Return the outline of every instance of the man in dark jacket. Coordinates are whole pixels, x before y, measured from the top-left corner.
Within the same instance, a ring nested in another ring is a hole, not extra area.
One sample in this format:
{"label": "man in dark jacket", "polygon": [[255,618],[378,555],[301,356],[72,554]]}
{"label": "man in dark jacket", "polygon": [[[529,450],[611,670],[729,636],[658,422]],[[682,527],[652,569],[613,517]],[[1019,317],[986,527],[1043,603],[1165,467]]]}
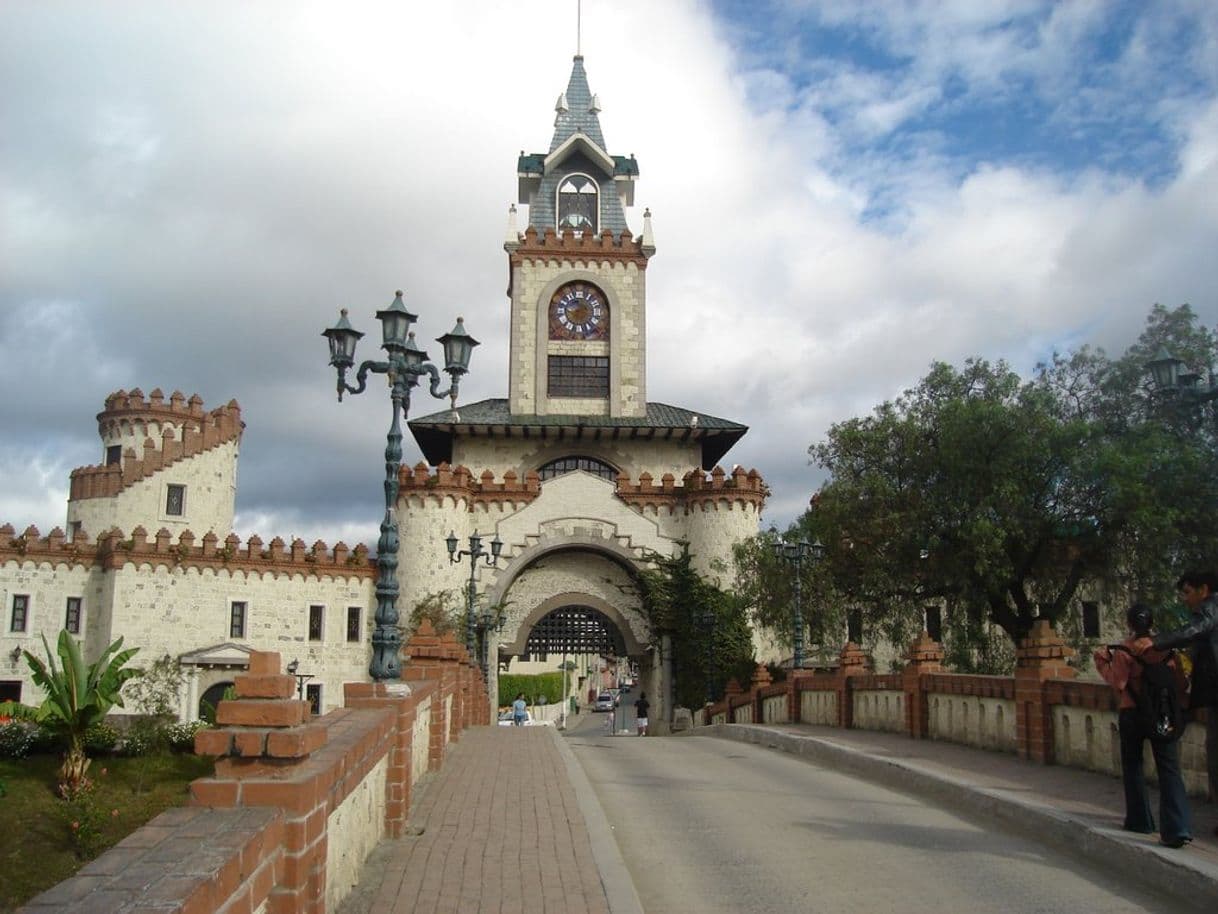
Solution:
{"label": "man in dark jacket", "polygon": [[1218,800],[1218,576],[1214,572],[1198,572],[1184,573],[1177,582],[1181,601],[1188,607],[1192,615],[1189,624],[1179,629],[1159,634],[1153,638],[1151,645],[1156,649],[1167,649],[1187,646],[1192,664],[1191,688],[1189,699],[1190,708],[1205,707],[1207,716],[1206,745],[1210,800]]}

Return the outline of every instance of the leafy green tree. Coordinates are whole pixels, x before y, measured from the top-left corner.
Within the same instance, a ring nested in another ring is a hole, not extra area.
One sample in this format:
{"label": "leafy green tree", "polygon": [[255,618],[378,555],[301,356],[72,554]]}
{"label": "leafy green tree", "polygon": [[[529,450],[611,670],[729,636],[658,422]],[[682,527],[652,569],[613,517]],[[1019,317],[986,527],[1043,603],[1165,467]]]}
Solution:
{"label": "leafy green tree", "polygon": [[85,748],[86,734],[91,727],[103,720],[113,706],[123,707],[122,688],[124,683],[140,674],[140,670],[125,666],[139,648],[120,650],[123,641],[121,637],[107,647],[93,664],[85,664],[78,642],[64,629],[59,635],[57,650],[61,665],[57,665],[44,635],[45,661],[28,651],[23,652],[35,683],[46,693],[46,699],[36,708],[11,702],[0,705],[0,713],[33,721],[63,738],[67,746],[63,764],[58,773],[60,793],[69,798],[77,795],[86,783],[86,773],[90,764]]}
{"label": "leafy green tree", "polygon": [[[921,629],[925,603],[945,606],[945,639],[950,654],[961,666],[995,670],[1009,663],[1009,648],[992,641],[992,625],[1017,643],[1038,617],[1064,622],[1085,585],[1164,604],[1181,569],[1212,563],[1218,544],[1212,513],[1218,499],[1216,428],[1200,410],[1180,410],[1154,392],[1145,365],[1164,346],[1194,371],[1210,377],[1218,355],[1214,334],[1201,326],[1188,305],[1170,310],[1156,304],[1139,339],[1117,360],[1089,346],[1048,360],[1026,381],[1005,364],[972,359],[959,368],[936,362],[917,386],[865,416],[837,423],[809,453],[831,476],[789,535],[820,539],[830,547],[825,562],[804,572],[803,591],[818,611],[805,617],[840,628],[843,612],[860,611],[868,630],[901,645]],[[771,533],[737,549],[741,588],[758,619],[781,634],[790,631],[789,571],[766,555]]]}
{"label": "leafy green tree", "polygon": [[682,543],[680,552],[673,557],[654,553],[649,556],[651,567],[641,571],[639,582],[641,601],[655,636],[670,635],[672,640],[675,701],[680,705],[698,708],[709,696],[713,701],[721,698],[727,681],[733,677],[747,684],[755,665],[751,632],[744,604],[740,599],[699,575],[693,567],[688,544]]}

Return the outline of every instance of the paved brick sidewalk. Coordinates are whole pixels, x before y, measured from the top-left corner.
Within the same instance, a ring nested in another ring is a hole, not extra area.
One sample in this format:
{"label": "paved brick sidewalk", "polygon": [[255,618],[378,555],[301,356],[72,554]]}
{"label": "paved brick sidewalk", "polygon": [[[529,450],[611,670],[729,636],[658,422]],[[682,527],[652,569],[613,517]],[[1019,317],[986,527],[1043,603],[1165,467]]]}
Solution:
{"label": "paved brick sidewalk", "polygon": [[555,732],[551,727],[479,727],[464,732],[439,773],[421,785],[410,815],[409,828],[422,833],[384,842],[371,854],[358,886],[342,907],[342,914],[362,912],[428,914],[491,912],[495,914],[610,914],[611,908],[572,776]]}

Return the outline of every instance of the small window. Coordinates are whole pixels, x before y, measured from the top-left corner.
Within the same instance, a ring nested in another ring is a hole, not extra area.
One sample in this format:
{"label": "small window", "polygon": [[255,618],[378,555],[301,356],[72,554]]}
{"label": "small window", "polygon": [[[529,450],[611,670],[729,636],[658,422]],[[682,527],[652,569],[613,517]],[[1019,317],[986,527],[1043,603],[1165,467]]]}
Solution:
{"label": "small window", "polygon": [[247,603],[244,601],[232,601],[230,609],[230,637],[237,638],[245,638],[247,615]]}
{"label": "small window", "polygon": [[926,630],[931,639],[937,642],[942,642],[942,627],[941,608],[937,605],[925,605],[925,612]]}
{"label": "small window", "polygon": [[10,632],[18,632],[23,633],[27,631],[29,616],[29,595],[21,594],[14,594],[12,600],[10,623]]}
{"label": "small window", "polygon": [[306,687],[306,698],[309,702],[312,714],[316,716],[321,714],[322,692],[322,684],[308,684]]}
{"label": "small window", "polygon": [[1099,603],[1091,601],[1084,601],[1082,604],[1082,620],[1083,634],[1084,638],[1100,638],[1100,622]]}
{"label": "small window", "polygon": [[82,521],[72,521],[70,527],[70,540],[75,541],[80,535],[82,531]]}
{"label": "small window", "polygon": [[309,608],[308,627],[308,640],[313,641],[319,641],[323,640],[324,607],[321,605],[311,605]]}
{"label": "small window", "polygon": [[349,642],[359,642],[361,639],[361,626],[362,608],[357,606],[348,607],[347,614],[347,619],[346,640]]}
{"label": "small window", "polygon": [[607,398],[609,393],[609,359],[605,357],[573,356],[548,356],[548,396],[556,397]]}
{"label": "small window", "polygon": [[167,486],[166,505],[165,514],[171,516],[182,516],[184,513],[185,496],[186,486],[178,484],[170,484]]}
{"label": "small window", "polygon": [[8,680],[4,681],[0,681],[0,702],[10,701],[17,702],[21,702],[22,684],[21,680]]}
{"label": "small window", "polygon": [[81,617],[82,599],[78,597],[68,597],[66,601],[65,628],[70,634],[80,634],[81,628]]}
{"label": "small window", "polygon": [[121,464],[122,450],[122,445],[112,445],[107,447],[106,452],[106,458],[105,462],[107,466]]}

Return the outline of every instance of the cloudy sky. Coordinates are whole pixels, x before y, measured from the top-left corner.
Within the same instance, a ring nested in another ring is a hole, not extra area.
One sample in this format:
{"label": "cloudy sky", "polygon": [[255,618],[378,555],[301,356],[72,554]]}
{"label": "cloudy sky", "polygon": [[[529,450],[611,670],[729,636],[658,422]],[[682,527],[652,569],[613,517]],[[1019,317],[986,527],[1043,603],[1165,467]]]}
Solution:
{"label": "cloudy sky", "polygon": [[[575,0],[428,2],[5,2],[0,15],[0,353],[0,523],[63,526],[69,471],[103,459],[94,417],[112,390],[200,393],[209,408],[236,398],[244,416],[237,532],[376,544],[388,399],[378,391],[337,404],[321,331],[347,306],[372,358],[376,311],[402,287],[425,340],[447,331],[459,313],[481,341],[462,400],[507,394],[506,208],[516,197],[516,154],[548,149],[556,95],[565,87],[576,43]],[[1152,303],[1191,303],[1210,327],[1218,323],[1218,10],[1212,0],[1153,2],[696,0],[583,0],[582,50],[611,154],[636,155],[641,169],[631,226],[651,207],[658,251],[648,270],[649,398],[742,422],[752,429],[727,459],[761,471],[774,491],[763,522],[788,523],[823,479],[806,454],[833,422],[858,414],[916,382],[933,359],[1005,358],[1025,370],[1051,352],[1089,341],[1119,352],[1136,336]],[[420,395],[414,416],[441,406]]]}

